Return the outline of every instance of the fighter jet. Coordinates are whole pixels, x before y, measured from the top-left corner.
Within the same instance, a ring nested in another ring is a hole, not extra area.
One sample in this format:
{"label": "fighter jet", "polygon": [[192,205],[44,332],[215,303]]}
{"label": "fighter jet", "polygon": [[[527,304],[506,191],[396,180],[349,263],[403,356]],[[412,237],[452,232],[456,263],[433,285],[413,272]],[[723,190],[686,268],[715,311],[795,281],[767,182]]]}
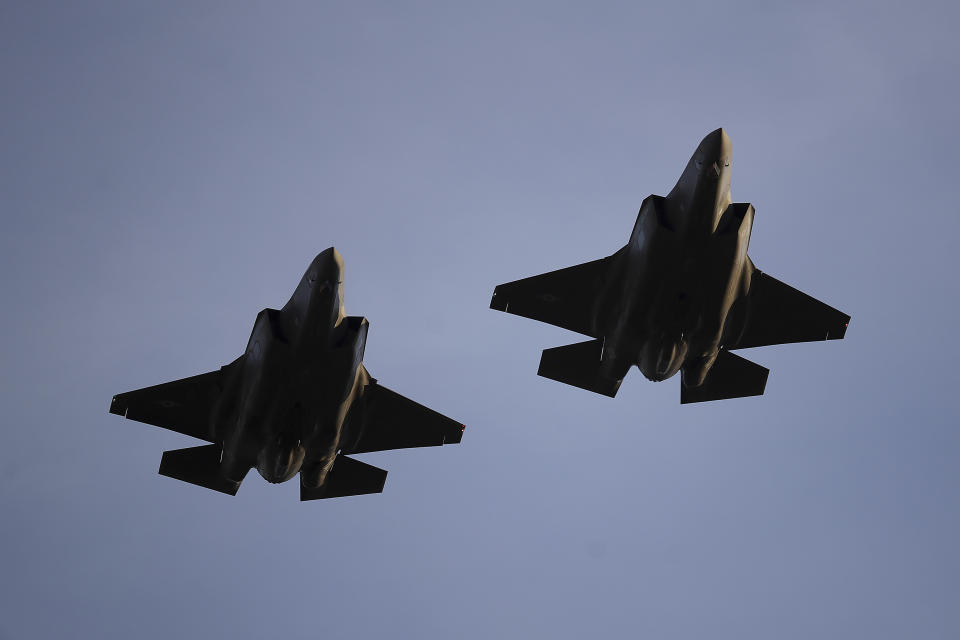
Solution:
{"label": "fighter jet", "polygon": [[589,341],[543,350],[538,375],[614,398],[630,367],[636,365],[648,380],[661,381],[681,372],[681,404],[763,394],[769,370],[734,354],[733,350],[773,344],[842,339],[851,317],[758,270],[747,255],[755,209],[750,203],[733,203],[730,196],[731,140],[721,128],[703,138],[674,187],[666,197],[650,195],[643,202],[627,245],[605,258],[500,285],[494,291],[491,308],[548,323],[592,337]]}
{"label": "fighter jet", "polygon": [[353,454],[383,450],[460,443],[465,426],[378,384],[362,364],[369,324],[365,317],[346,316],[343,304],[343,259],[332,246],[315,257],[289,300],[281,310],[265,309],[258,314],[245,352],[233,362],[214,371],[114,396],[109,412],[207,441],[211,444],[163,452],[159,474],[235,496],[251,466],[269,483],[280,483],[300,475],[300,500],[308,500],[382,492],[387,472],[347,456]]}

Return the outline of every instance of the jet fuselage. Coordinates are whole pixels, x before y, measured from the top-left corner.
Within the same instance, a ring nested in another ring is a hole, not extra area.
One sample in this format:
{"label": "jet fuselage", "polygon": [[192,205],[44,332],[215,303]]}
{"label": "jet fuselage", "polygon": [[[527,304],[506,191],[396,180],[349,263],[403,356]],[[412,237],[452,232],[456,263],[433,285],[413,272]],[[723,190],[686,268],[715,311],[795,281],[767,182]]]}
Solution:
{"label": "jet fuselage", "polygon": [[210,444],[165,451],[160,462],[159,474],[233,496],[253,466],[266,481],[279,484],[299,474],[301,501],[380,493],[388,472],[353,458],[351,454],[460,443],[465,426],[378,383],[362,364],[369,325],[365,317],[345,315],[343,303],[343,259],[333,246],[319,254],[309,266],[283,309],[263,309],[258,315],[244,353],[229,364],[212,371],[115,395],[109,412],[203,440]]}
{"label": "jet fuselage", "polygon": [[264,479],[272,483],[285,482],[300,472],[305,487],[316,487],[321,484],[335,459],[344,424],[352,404],[368,381],[361,366],[368,326],[366,322],[346,322],[343,306],[343,262],[338,252],[332,248],[323,252],[311,263],[290,300],[281,310],[265,309],[258,315],[242,361],[226,383],[226,390],[218,405],[215,427],[216,435],[223,443],[222,473],[232,480],[240,482],[249,467],[255,467]]}
{"label": "jet fuselage", "polygon": [[649,380],[660,381],[682,372],[681,404],[763,394],[769,370],[731,352],[744,348],[785,343],[843,339],[850,316],[756,269],[747,254],[754,215],[752,204],[733,202],[730,195],[731,143],[725,132],[719,128],[703,138],[667,197],[652,195],[644,199],[628,243],[610,256],[500,284],[494,289],[490,308],[558,326],[593,338],[587,341],[543,350],[537,375],[614,398],[625,376],[635,364]]}
{"label": "jet fuselage", "polygon": [[703,381],[721,346],[728,316],[736,299],[747,293],[751,268],[746,252],[752,226],[752,206],[732,204],[730,194],[731,143],[725,132],[720,128],[707,136],[699,145],[672,191],[666,197],[652,196],[644,199],[628,244],[612,257],[611,276],[593,311],[596,335],[605,336],[601,369],[607,377],[618,377],[634,363],[649,380],[662,381],[683,370],[684,383],[695,386]]}

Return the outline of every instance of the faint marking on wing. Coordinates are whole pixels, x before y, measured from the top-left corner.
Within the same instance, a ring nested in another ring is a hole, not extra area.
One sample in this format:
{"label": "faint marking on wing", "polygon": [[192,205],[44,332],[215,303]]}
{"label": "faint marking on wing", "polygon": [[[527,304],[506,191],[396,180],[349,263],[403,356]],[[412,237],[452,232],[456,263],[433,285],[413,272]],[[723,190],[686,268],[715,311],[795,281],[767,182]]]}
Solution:
{"label": "faint marking on wing", "polygon": [[157,426],[214,443],[211,431],[211,412],[222,390],[224,377],[229,369],[237,364],[239,360],[218,370],[124,393],[114,396],[111,403],[110,412],[137,421]]}
{"label": "faint marking on wing", "polygon": [[605,284],[610,257],[597,260],[499,285],[494,290],[490,308],[533,319],[593,337],[597,337],[592,316],[597,296]]}

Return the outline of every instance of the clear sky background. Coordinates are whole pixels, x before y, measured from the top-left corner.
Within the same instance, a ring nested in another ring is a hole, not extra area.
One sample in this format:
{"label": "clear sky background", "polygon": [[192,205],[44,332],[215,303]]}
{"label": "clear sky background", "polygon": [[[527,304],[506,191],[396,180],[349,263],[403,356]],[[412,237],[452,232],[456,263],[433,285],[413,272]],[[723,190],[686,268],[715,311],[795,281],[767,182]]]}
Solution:
{"label": "clear sky background", "polygon": [[[663,2],[659,3],[381,2],[23,2],[0,5],[0,258],[3,424],[0,451],[0,638],[492,638],[960,638],[960,445],[956,333],[958,306],[958,8],[953,2]],[[734,141],[732,196],[757,208],[750,253],[758,267],[853,316],[845,341],[756,349],[744,355],[772,369],[764,397],[681,407],[678,378],[654,385],[632,370],[614,401],[535,376],[541,350],[583,339],[557,328],[487,309],[495,284],[606,256],[626,242],[642,198],[669,191],[701,137],[722,125]],[[252,473],[235,499],[156,475],[162,450],[193,445],[189,438],[107,414],[112,394],[218,368],[242,352],[258,310],[283,305],[316,252],[334,244],[345,257],[347,311],[371,320],[366,366],[383,384],[468,424],[461,446],[369,454],[362,459],[391,471],[382,495],[300,504],[295,483],[271,486]]]}

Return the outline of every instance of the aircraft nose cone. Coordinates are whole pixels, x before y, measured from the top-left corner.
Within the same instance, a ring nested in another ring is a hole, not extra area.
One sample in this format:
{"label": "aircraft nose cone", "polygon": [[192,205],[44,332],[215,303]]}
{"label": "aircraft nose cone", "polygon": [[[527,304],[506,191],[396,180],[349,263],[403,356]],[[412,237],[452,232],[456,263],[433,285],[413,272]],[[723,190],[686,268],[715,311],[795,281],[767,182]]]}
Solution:
{"label": "aircraft nose cone", "polygon": [[707,135],[702,141],[700,145],[700,150],[706,155],[712,156],[714,158],[721,158],[729,155],[732,148],[731,140],[723,128],[718,128]]}
{"label": "aircraft nose cone", "polygon": [[314,264],[321,269],[340,269],[343,265],[343,258],[339,251],[334,247],[329,247],[317,255],[314,260]]}
{"label": "aircraft nose cone", "polygon": [[342,262],[342,257],[339,251],[334,247],[329,247],[318,254],[317,260],[332,261],[337,261]]}
{"label": "aircraft nose cone", "polygon": [[342,257],[338,250],[334,247],[330,247],[317,255],[312,262],[308,270],[308,280],[312,286],[314,282],[318,282],[322,285],[340,284],[343,280],[343,274],[344,262]]}
{"label": "aircraft nose cone", "polygon": [[721,127],[716,129],[708,134],[704,139],[705,143],[707,140],[716,144],[720,144],[727,140],[728,142],[729,138],[725,129]]}

